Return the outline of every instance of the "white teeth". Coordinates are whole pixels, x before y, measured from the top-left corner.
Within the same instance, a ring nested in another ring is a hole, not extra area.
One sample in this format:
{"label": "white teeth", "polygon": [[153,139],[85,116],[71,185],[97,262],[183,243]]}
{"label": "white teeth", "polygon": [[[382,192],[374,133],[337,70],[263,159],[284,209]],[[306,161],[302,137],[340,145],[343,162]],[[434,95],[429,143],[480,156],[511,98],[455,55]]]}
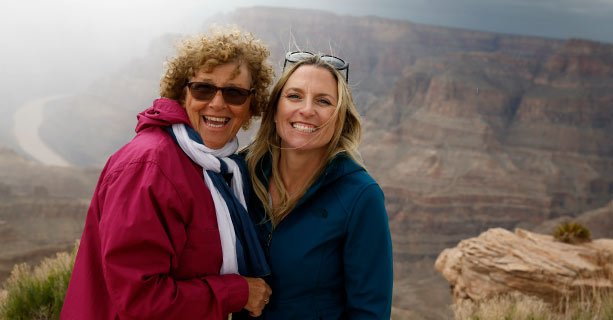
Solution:
{"label": "white teeth", "polygon": [[300,123],[292,123],[292,127],[297,130],[302,132],[309,133],[315,132],[315,131],[319,128]]}
{"label": "white teeth", "polygon": [[222,117],[218,117],[204,116],[205,119],[209,121],[220,122],[225,122],[229,121],[229,118]]}
{"label": "white teeth", "polygon": [[230,120],[230,118],[222,117],[203,116],[205,125],[206,125],[213,128],[220,128],[227,124]]}

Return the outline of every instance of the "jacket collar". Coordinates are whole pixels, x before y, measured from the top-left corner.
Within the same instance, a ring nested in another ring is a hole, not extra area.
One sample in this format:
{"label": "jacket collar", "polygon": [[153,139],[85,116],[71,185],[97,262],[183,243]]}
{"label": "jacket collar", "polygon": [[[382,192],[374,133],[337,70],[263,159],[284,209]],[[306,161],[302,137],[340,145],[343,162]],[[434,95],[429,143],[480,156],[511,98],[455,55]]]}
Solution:
{"label": "jacket collar", "polygon": [[137,115],[138,123],[135,129],[137,133],[149,127],[165,127],[177,123],[183,123],[191,126],[190,122],[185,109],[178,101],[166,98],[159,98],[154,101],[151,107],[141,112]]}
{"label": "jacket collar", "polygon": [[[342,152],[335,156],[326,166],[320,175],[305,193],[296,206],[297,207],[308,201],[322,188],[333,183],[339,179],[354,172],[364,170],[364,168],[351,159],[346,153]],[[261,161],[257,171],[258,179],[263,182],[266,187],[269,188],[269,180],[272,170],[272,158],[269,152]]]}

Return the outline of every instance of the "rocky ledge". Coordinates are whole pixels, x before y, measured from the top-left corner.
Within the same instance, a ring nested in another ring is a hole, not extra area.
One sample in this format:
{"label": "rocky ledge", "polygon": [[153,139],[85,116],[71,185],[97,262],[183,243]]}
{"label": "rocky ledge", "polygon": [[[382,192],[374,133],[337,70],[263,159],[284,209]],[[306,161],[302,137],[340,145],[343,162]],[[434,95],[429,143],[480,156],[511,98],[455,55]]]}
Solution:
{"label": "rocky ledge", "polygon": [[455,248],[445,249],[436,260],[435,267],[450,282],[454,302],[466,299],[477,301],[508,293],[519,292],[537,297],[549,302],[555,302],[574,295],[588,293],[596,289],[613,289],[613,239],[600,239],[577,245],[558,242],[551,236],[531,232],[517,228],[514,233],[500,228],[493,228],[476,237],[461,241]]}

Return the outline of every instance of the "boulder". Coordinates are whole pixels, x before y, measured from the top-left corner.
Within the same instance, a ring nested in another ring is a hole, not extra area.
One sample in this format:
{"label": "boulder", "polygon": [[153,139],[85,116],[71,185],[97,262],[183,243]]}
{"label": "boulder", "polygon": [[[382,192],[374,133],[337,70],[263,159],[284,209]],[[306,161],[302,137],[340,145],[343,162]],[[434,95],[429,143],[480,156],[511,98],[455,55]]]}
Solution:
{"label": "boulder", "polygon": [[492,228],[477,237],[463,240],[454,248],[442,250],[435,263],[435,267],[451,285],[454,303],[465,299],[478,301],[509,293],[518,292],[537,297],[548,302],[557,302],[561,299],[592,292],[596,289],[613,289],[613,239],[600,239],[581,244],[568,244],[557,241],[551,236],[530,232],[519,228],[513,232],[499,228]]}

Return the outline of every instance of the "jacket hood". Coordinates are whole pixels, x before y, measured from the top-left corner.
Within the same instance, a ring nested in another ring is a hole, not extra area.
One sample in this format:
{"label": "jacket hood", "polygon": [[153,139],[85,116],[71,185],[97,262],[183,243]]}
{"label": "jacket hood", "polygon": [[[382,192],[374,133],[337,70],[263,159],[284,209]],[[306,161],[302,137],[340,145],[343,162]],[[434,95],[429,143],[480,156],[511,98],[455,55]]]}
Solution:
{"label": "jacket hood", "polygon": [[161,98],[154,101],[151,107],[139,113],[137,117],[138,122],[135,130],[137,133],[149,127],[165,127],[177,123],[184,123],[191,126],[189,119],[185,110],[178,101],[166,98]]}
{"label": "jacket hood", "polygon": [[337,180],[343,177],[358,171],[364,171],[365,169],[358,164],[345,153],[340,153],[330,161],[320,176],[306,192],[302,198],[297,204],[297,206],[307,201],[321,188],[333,183]]}

